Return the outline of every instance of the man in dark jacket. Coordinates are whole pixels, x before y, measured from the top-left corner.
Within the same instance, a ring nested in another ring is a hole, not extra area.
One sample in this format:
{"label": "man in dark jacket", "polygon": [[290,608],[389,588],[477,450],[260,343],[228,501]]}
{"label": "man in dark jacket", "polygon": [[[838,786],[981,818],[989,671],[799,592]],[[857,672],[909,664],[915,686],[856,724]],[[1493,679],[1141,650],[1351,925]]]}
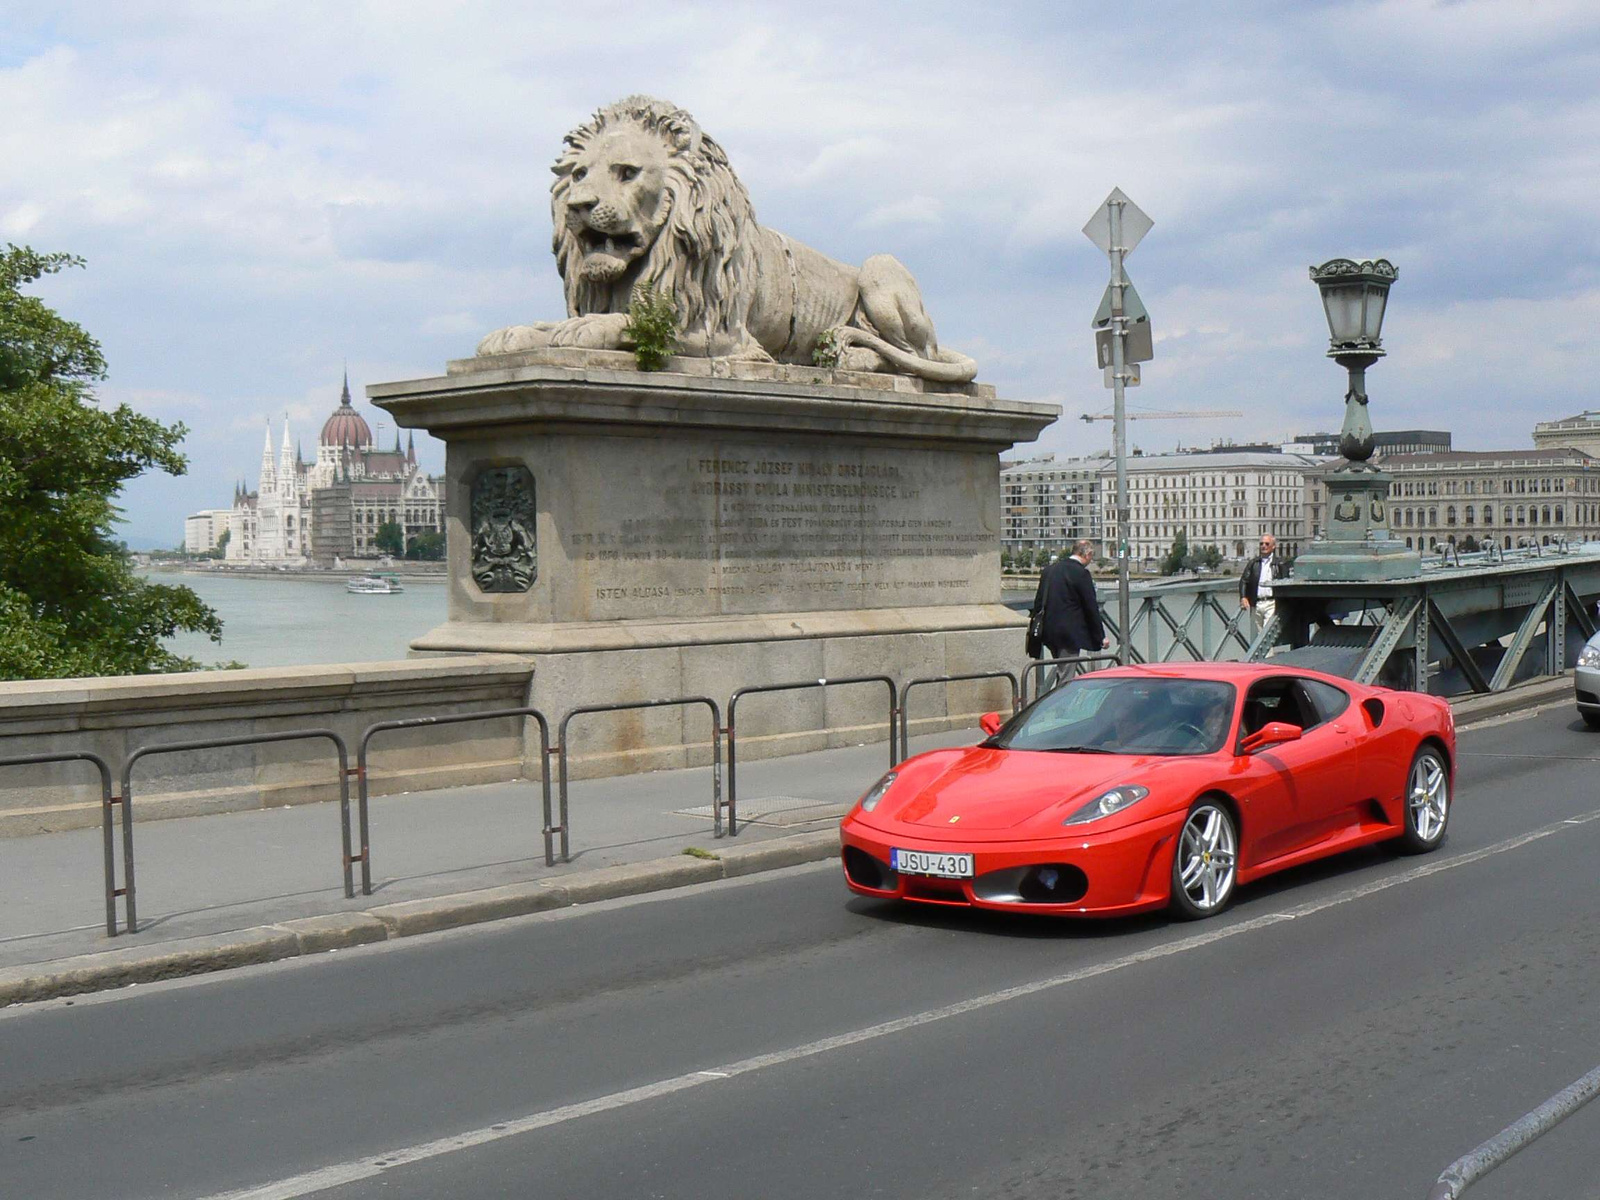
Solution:
{"label": "man in dark jacket", "polygon": [[[1043,612],[1041,639],[1051,658],[1075,657],[1080,653],[1097,651],[1110,645],[1103,626],[1093,581],[1087,568],[1093,554],[1092,542],[1080,540],[1074,544],[1072,554],[1054,561],[1042,573],[1030,616]],[[1064,665],[1054,669],[1050,683],[1052,688],[1076,671]]]}
{"label": "man in dark jacket", "polygon": [[1257,631],[1270,623],[1275,614],[1275,603],[1273,597],[1273,583],[1285,577],[1282,565],[1275,557],[1275,537],[1270,533],[1262,535],[1259,545],[1260,553],[1245,565],[1240,578],[1240,607],[1252,612],[1257,622]]}

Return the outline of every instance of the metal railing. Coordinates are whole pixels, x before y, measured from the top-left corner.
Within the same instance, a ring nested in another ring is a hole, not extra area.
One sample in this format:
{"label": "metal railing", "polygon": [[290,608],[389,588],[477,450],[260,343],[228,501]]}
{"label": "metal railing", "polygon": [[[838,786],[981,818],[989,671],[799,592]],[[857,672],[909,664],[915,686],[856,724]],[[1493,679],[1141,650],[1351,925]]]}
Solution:
{"label": "metal railing", "polygon": [[304,729],[265,734],[242,735],[228,738],[207,739],[142,746],[132,752],[124,762],[121,775],[122,791],[121,795],[124,851],[124,893],[127,933],[137,932],[134,860],[132,771],[138,760],[155,755],[312,739],[327,739],[334,743],[338,754],[344,894],[347,899],[354,898],[351,846],[348,752],[343,738],[332,729]]}
{"label": "metal railing", "polygon": [[512,708],[390,720],[370,725],[362,734],[358,748],[356,774],[358,782],[358,818],[361,850],[354,858],[361,862],[363,895],[371,895],[371,863],[369,833],[369,782],[368,761],[369,743],[375,734],[387,731],[508,718],[532,718],[539,728],[542,795],[542,831],[546,865],[554,865],[549,729],[548,721],[543,713],[531,707]]}
{"label": "metal railing", "polygon": [[131,885],[131,826],[125,809],[123,815],[127,888],[117,889],[115,881],[114,842],[112,808],[122,802],[122,797],[114,794],[112,770],[101,757],[89,752],[60,752],[0,758],[0,768],[18,766],[84,761],[94,764],[100,776],[102,792],[101,802],[104,859],[103,876],[106,931],[108,936],[117,936],[115,899],[119,896],[127,897],[128,919],[127,932],[135,932]]}
{"label": "metal railing", "polygon": [[1072,668],[1066,672],[1058,672],[1056,679],[1049,690],[1053,690],[1063,682],[1062,674],[1068,679],[1074,678],[1090,669],[1090,664],[1103,662],[1109,665],[1116,665],[1119,661],[1119,655],[1112,651],[1031,661],[1023,671],[1021,693],[1022,703],[1028,703],[1028,681],[1038,679],[1034,687],[1034,701],[1046,692],[1042,684],[1041,673],[1047,668],[1059,667]]}
{"label": "metal railing", "polygon": [[1428,1194],[1428,1200],[1456,1200],[1467,1188],[1600,1095],[1600,1067],[1597,1067],[1558,1094],[1446,1168]]}
{"label": "metal railing", "polygon": [[[666,706],[705,705],[711,710],[712,720],[713,778],[713,837],[723,837],[721,713],[714,699],[696,696],[579,707],[567,712],[560,721],[556,754],[560,757],[559,778],[559,801],[560,823],[554,831],[560,834],[562,862],[570,862],[568,788],[569,760],[567,728],[573,717],[586,714],[626,711]],[[729,797],[727,806],[730,830],[732,823],[732,721],[730,704],[729,735]],[[550,752],[546,743],[544,752],[547,760]],[[547,866],[553,864],[547,857]]]}
{"label": "metal railing", "polygon": [[757,685],[738,689],[729,697],[727,731],[728,741],[728,831],[730,836],[737,836],[737,801],[735,713],[738,700],[747,695],[804,689],[872,683],[882,683],[888,686],[890,703],[888,717],[889,764],[891,769],[899,759],[897,752],[897,719],[900,715],[899,690],[893,679],[886,675],[867,675],[832,679],[824,678],[779,684]]}
{"label": "metal railing", "polygon": [[909,697],[912,689],[922,685],[995,679],[1005,679],[1010,683],[1013,713],[1020,711],[1022,704],[1022,692],[1017,675],[1010,671],[989,671],[912,679],[900,688],[899,710],[901,757],[909,755]]}

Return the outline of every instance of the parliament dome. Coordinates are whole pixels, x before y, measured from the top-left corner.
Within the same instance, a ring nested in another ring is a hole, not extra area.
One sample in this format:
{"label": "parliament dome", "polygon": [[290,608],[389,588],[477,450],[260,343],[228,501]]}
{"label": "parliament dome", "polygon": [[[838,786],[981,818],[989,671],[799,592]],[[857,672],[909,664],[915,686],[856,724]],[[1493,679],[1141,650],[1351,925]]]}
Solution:
{"label": "parliament dome", "polygon": [[326,446],[347,446],[354,449],[370,448],[372,441],[371,431],[366,421],[353,407],[346,375],[339,405],[326,421],[319,436],[319,444]]}

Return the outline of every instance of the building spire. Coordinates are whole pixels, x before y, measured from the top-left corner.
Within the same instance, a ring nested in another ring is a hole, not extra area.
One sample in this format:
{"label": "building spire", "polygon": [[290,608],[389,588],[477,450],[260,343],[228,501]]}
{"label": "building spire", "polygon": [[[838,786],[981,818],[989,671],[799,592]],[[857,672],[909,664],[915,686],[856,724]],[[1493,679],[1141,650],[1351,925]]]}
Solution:
{"label": "building spire", "polygon": [[344,376],[340,402],[342,407],[351,407],[352,405],[348,379],[348,370],[346,366]]}
{"label": "building spire", "polygon": [[414,446],[414,433],[408,431],[407,444],[407,454],[406,452],[407,463],[412,466],[416,465],[416,458]]}
{"label": "building spire", "polygon": [[271,490],[274,486],[275,474],[270,419],[266,422],[265,439],[260,471],[260,478],[258,489],[264,493]]}

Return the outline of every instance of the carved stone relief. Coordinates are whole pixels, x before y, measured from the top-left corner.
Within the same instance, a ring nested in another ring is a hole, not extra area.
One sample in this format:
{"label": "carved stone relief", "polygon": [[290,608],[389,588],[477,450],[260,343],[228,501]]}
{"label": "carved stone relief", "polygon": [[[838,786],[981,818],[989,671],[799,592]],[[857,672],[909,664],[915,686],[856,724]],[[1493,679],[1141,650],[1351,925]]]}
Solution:
{"label": "carved stone relief", "polygon": [[483,469],[475,476],[471,491],[471,574],[479,589],[486,593],[526,593],[537,577],[535,482],[526,466]]}

